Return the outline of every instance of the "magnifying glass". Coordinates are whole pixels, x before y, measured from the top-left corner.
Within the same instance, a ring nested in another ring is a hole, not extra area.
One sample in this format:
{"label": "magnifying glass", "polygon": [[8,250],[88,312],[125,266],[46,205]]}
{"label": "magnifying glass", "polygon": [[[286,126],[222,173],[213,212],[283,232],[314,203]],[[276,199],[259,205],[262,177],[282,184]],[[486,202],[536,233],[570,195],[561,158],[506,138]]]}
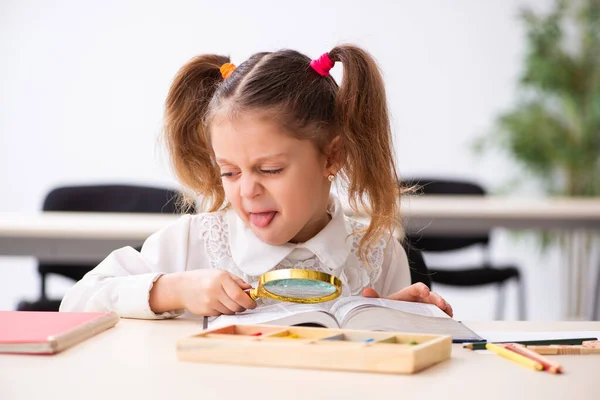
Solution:
{"label": "magnifying glass", "polygon": [[261,298],[268,298],[280,301],[309,304],[330,301],[340,296],[342,291],[342,284],[339,278],[323,272],[309,270],[295,269],[281,269],[267,272],[260,276],[258,283],[256,288],[252,288],[249,292],[250,297],[254,300]]}

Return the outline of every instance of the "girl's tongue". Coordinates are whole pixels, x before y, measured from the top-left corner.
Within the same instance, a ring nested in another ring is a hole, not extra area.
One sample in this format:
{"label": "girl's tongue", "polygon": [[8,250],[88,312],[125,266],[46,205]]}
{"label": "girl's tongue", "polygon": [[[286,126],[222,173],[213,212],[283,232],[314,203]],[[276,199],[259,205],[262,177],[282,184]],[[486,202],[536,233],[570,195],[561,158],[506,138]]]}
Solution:
{"label": "girl's tongue", "polygon": [[250,216],[250,222],[254,225],[259,228],[264,228],[269,225],[272,220],[276,214],[276,211],[272,211],[268,212],[256,213],[251,213]]}

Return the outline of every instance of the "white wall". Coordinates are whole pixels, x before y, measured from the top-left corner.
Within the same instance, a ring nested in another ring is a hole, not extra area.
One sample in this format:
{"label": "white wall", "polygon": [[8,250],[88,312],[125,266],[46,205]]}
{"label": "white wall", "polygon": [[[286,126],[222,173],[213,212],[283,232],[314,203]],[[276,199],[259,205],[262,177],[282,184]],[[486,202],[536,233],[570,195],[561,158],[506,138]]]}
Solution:
{"label": "white wall", "polygon": [[[342,0],[289,2],[273,1],[104,1],[100,2],[1,0],[0,9],[0,211],[38,211],[44,195],[54,185],[87,182],[128,182],[175,185],[157,141],[160,132],[163,102],[171,80],[178,68],[193,55],[209,52],[229,54],[238,65],[253,52],[293,47],[315,58],[339,43],[352,42],[364,46],[378,59],[385,75],[392,115],[400,170],[403,175],[426,174],[477,179],[492,189],[500,187],[517,169],[500,156],[475,157],[468,146],[474,137],[489,129],[495,115],[513,102],[524,47],[523,32],[517,20],[518,7],[524,3],[546,8],[550,0],[509,1],[449,0],[425,1]],[[524,267],[530,292],[530,318],[553,319],[561,317],[561,296],[553,296],[539,303],[540,292],[557,292],[560,262],[551,254],[542,259],[532,254],[535,247],[529,242],[514,242],[502,231],[495,234],[494,253],[500,261],[516,261]],[[21,297],[34,297],[38,288],[32,259],[4,258],[0,260],[0,309],[11,309]],[[467,319],[491,319],[493,292],[478,290],[467,293],[439,288],[454,303],[458,318]],[[60,295],[69,285],[68,281],[53,280],[50,292]]]}

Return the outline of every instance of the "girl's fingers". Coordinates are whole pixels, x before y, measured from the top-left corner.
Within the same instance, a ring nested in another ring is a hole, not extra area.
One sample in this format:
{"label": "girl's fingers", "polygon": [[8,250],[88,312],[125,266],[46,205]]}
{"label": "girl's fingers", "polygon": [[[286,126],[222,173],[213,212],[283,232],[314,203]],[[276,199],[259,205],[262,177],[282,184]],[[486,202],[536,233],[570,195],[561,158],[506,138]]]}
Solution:
{"label": "girl's fingers", "polygon": [[436,305],[436,306],[442,310],[445,310],[447,304],[443,298],[435,292],[431,292],[426,299],[428,303]]}
{"label": "girl's fingers", "polygon": [[[430,291],[430,289],[424,284],[419,282],[414,284],[386,297],[386,299],[401,301],[417,302],[433,304],[442,310],[446,312],[449,316],[453,317],[453,311],[451,307],[439,294]],[[376,298],[380,296],[373,288],[365,288],[362,293],[363,297]]]}
{"label": "girl's fingers", "polygon": [[232,274],[230,274],[230,275],[232,279],[242,290],[246,290],[252,288],[252,286],[244,281],[244,280],[237,276]]}
{"label": "girl's fingers", "polygon": [[235,309],[239,306],[228,297],[222,288],[221,291],[217,298],[215,302],[211,305],[213,309],[221,313],[221,314],[230,315],[234,314],[236,312],[231,308]]}
{"label": "girl's fingers", "polygon": [[429,296],[430,292],[428,287],[422,283],[416,283],[397,292],[385,298],[392,300],[406,301],[415,302],[423,302]]}
{"label": "girl's fingers", "polygon": [[230,315],[235,314],[235,313],[244,311],[244,308],[239,305],[233,300],[223,291],[223,293],[219,298],[219,302],[224,306],[227,308],[227,312],[224,314]]}
{"label": "girl's fingers", "polygon": [[[442,310],[446,312],[449,316],[453,317],[453,311],[451,307],[439,294],[430,291],[428,287],[422,283],[416,283],[393,294],[385,298],[392,300],[416,302],[426,303],[435,305]],[[367,290],[366,288],[363,292],[363,297],[375,297],[373,296],[366,296]]]}
{"label": "girl's fingers", "polygon": [[429,293],[432,293],[428,287],[423,283],[419,282],[414,284],[409,287],[410,290],[411,288],[411,293],[416,299],[419,298],[425,298],[431,294]]}
{"label": "girl's fingers", "polygon": [[378,293],[374,289],[370,288],[364,288],[362,292],[362,296],[368,298],[378,298],[380,297]]}
{"label": "girl's fingers", "polygon": [[228,307],[219,300],[217,300],[211,305],[214,311],[217,312],[217,315],[232,315],[233,313]]}
{"label": "girl's fingers", "polygon": [[436,305],[439,308],[447,314],[452,317],[453,315],[453,311],[451,305],[444,299],[438,294],[434,292],[430,292],[428,298],[424,299],[424,302]]}
{"label": "girl's fingers", "polygon": [[244,290],[239,284],[240,283],[233,280],[227,280],[223,283],[223,287],[225,294],[229,300],[235,303],[236,309],[229,308],[233,311],[238,312],[246,311],[244,310],[248,309],[252,309],[256,307],[256,303]]}

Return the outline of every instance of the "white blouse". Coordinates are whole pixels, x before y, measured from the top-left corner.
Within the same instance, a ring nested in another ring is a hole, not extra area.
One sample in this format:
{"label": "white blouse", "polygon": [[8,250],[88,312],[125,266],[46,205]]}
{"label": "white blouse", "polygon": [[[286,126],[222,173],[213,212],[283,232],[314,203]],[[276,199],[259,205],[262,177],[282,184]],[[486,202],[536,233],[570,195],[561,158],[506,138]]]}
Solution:
{"label": "white blouse", "polygon": [[369,267],[358,259],[358,245],[363,234],[351,234],[364,228],[364,224],[354,221],[344,215],[339,200],[332,196],[328,210],[332,218],[323,230],[305,243],[289,243],[279,246],[273,246],[262,242],[232,209],[211,213],[184,216],[149,237],[139,252],[131,247],[125,247],[114,251],[94,269],[87,274],[67,292],[60,307],[60,311],[104,311],[113,310],[123,317],[151,319],[176,317],[185,311],[176,310],[159,314],[152,312],[149,305],[149,294],[154,282],[163,274],[206,268],[215,268],[227,271],[240,277],[250,285],[256,286],[260,275],[271,270],[286,268],[295,268],[322,271],[339,277],[343,285],[342,296],[359,295],[364,288],[371,287],[383,296],[396,292],[410,284],[410,274],[406,253],[398,241],[381,238],[368,252]]}

